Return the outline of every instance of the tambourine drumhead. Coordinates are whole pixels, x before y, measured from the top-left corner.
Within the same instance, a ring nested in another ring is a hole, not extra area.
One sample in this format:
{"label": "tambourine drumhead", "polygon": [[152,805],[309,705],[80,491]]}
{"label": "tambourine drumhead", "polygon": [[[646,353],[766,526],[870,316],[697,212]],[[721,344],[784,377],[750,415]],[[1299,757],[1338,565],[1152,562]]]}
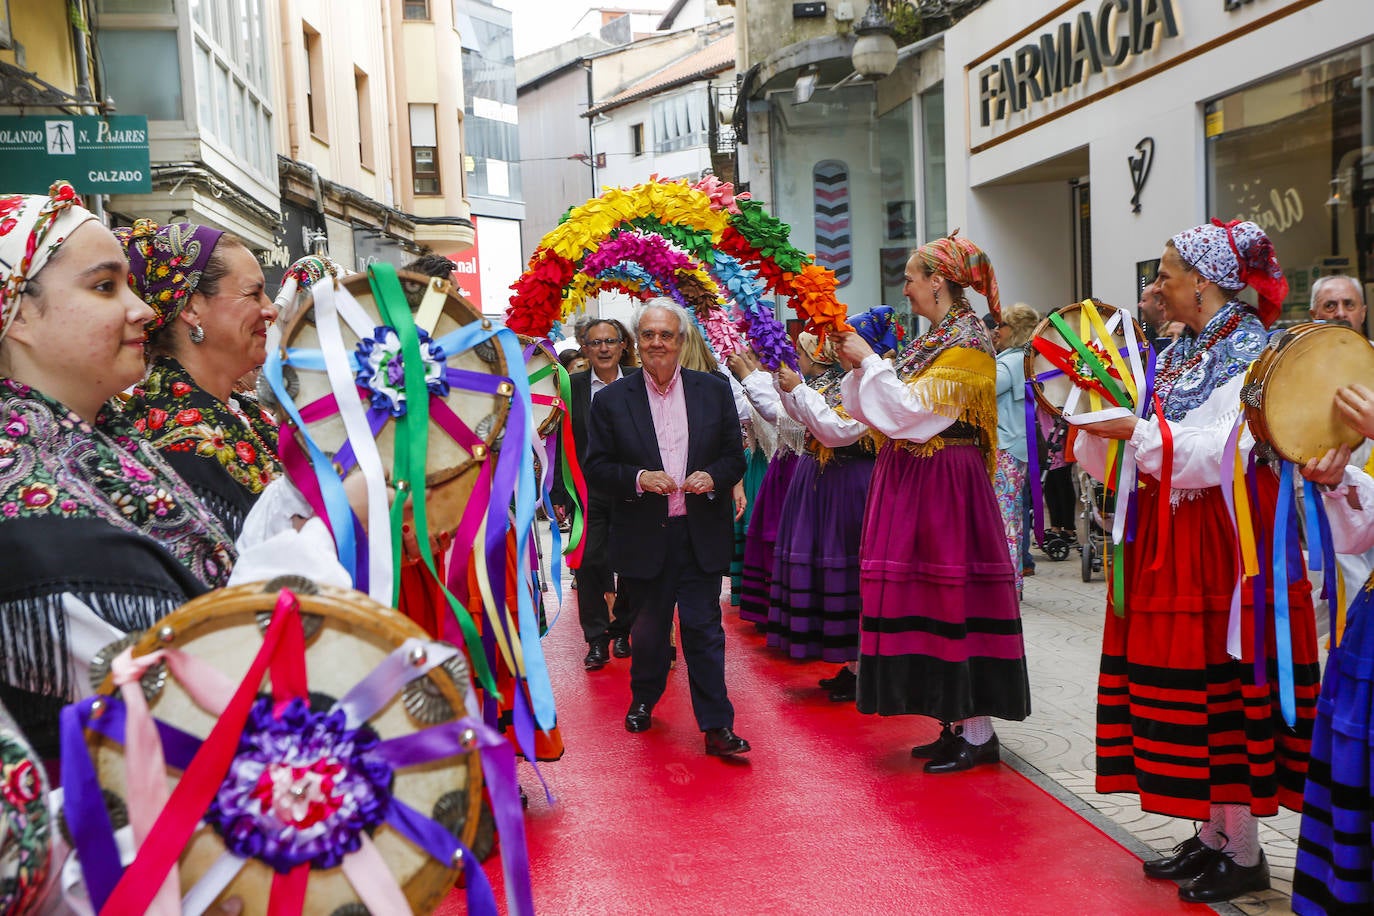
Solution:
{"label": "tambourine drumhead", "polygon": [[[1025,358],[1025,377],[1032,385],[1037,402],[1054,417],[1061,417],[1076,384],[1066,375],[1058,372],[1042,380],[1041,376],[1054,372],[1056,367],[1032,346],[1027,346]],[[1138,323],[1123,310],[1093,299],[1105,326],[1112,328],[1110,346],[1120,353],[1126,346],[1126,326],[1134,335],[1142,354],[1148,345],[1143,332]],[[1072,349],[1047,316],[1036,328],[1032,339],[1041,339],[1059,347]],[[1055,311],[1075,332],[1079,329],[1082,309],[1081,302],[1061,307]],[[1094,334],[1084,341],[1095,344],[1100,356],[1108,344]],[[1076,412],[1083,413],[1088,410],[1089,399],[1082,395]],[[1116,326],[1112,326],[1112,316],[1117,313],[1121,315]]]}
{"label": "tambourine drumhead", "polygon": [[[428,447],[426,485],[428,525],[430,532],[451,531],[457,527],[480,470],[480,461],[431,420]],[[446,398],[448,406],[486,445],[488,455],[503,432],[510,404],[509,396],[482,394],[453,386]],[[448,367],[506,377],[509,371],[500,348],[489,342],[462,353],[448,354]],[[445,303],[431,335],[436,339],[470,323],[483,321],[481,313],[449,287]],[[332,393],[327,372],[296,369],[287,365],[287,387],[299,386],[293,400],[302,408]],[[313,308],[302,309],[282,333],[283,347],[318,351],[321,347]],[[335,455],[348,439],[342,419],[337,413],[307,424],[311,437],[328,455]],[[365,273],[338,282],[357,301],[372,320],[373,327],[384,324]],[[432,280],[428,276],[398,271],[412,311],[417,310]],[[390,483],[396,424],[389,420],[375,438]],[[344,321],[339,322],[345,348],[352,352],[360,339]]]}
{"label": "tambourine drumhead", "polygon": [[[550,341],[518,335],[522,349],[530,352],[526,362],[527,371],[531,381],[531,394],[533,399],[533,411],[538,433],[542,438],[551,435],[559,429],[566,405],[562,404],[557,370],[542,372],[559,364]],[[537,380],[533,379],[537,373],[543,376]]]}
{"label": "tambourine drumhead", "polygon": [[[420,628],[399,613],[378,605],[359,592],[309,584],[296,590],[304,623],[308,685],[312,695],[337,701],[407,638],[427,638]],[[212,665],[236,685],[241,681],[262,644],[262,632],[279,593],[259,583],[219,590],[194,600],[156,624],[133,643],[135,657],[170,645]],[[394,770],[394,798],[448,826],[469,847],[476,835],[483,796],[480,763],[476,752]],[[415,681],[367,723],[383,740],[403,736],[463,715],[468,680],[460,655]],[[383,820],[371,837],[415,912],[431,912],[452,887],[459,873],[432,859]],[[196,705],[175,678],[160,665],[142,679],[151,714],[157,719],[204,739],[216,720]],[[359,899],[340,868],[312,870],[304,911],[307,916],[328,916]],[[120,805],[127,796],[123,746],[89,730],[86,736],[102,789]],[[201,823],[179,859],[182,891],[188,891],[226,849],[213,828]],[[273,870],[252,858],[219,898],[242,897],[245,916],[267,913]],[[107,676],[99,692],[110,694],[116,690]],[[174,785],[181,774],[169,769],[169,783]]]}
{"label": "tambourine drumhead", "polygon": [[1374,385],[1374,347],[1360,333],[1344,326],[1319,323],[1306,323],[1289,328],[1272,342],[1249,369],[1242,394],[1247,422],[1255,438],[1270,445],[1282,458],[1300,465],[1341,445],[1356,447],[1364,437],[1344,422],[1335,411],[1334,396],[1339,389],[1354,383]]}

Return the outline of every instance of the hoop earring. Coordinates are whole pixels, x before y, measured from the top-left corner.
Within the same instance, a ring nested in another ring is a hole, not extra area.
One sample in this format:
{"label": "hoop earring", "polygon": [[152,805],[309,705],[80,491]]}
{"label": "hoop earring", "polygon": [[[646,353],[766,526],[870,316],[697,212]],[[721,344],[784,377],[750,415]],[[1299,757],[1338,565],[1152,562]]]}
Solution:
{"label": "hoop earring", "polygon": [[188,335],[190,340],[193,344],[199,345],[203,343],[206,336],[203,327],[199,325],[193,326]]}

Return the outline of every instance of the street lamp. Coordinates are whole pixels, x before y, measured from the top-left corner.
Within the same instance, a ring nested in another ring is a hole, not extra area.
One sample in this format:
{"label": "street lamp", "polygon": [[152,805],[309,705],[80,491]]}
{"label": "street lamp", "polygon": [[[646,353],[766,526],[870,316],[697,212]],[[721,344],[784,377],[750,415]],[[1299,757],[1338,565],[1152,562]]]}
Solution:
{"label": "street lamp", "polygon": [[863,16],[853,29],[858,37],[851,53],[851,60],[855,70],[865,78],[876,80],[884,78],[891,74],[896,67],[898,56],[897,44],[893,36],[894,26],[885,16],[883,0],[872,0]]}

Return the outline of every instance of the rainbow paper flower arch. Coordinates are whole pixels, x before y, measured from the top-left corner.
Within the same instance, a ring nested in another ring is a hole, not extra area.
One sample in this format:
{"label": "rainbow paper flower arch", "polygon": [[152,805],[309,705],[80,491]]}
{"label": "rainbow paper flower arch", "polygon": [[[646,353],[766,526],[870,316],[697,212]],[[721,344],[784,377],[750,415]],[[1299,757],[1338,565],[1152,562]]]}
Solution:
{"label": "rainbow paper flower arch", "polygon": [[538,337],[547,335],[554,323],[581,309],[586,298],[603,288],[619,289],[641,300],[666,294],[694,313],[719,358],[741,350],[743,333],[767,369],[797,362],[789,337],[764,297],[769,292],[785,296],[791,305],[821,336],[830,330],[847,330],[844,305],[835,298],[836,277],[790,243],[790,227],[766,213],[760,203],[735,194],[731,185],[709,175],[694,185],[656,178],[628,189],[608,188],[602,195],[568,211],[559,226],[546,235],[530,260],[527,270],[514,285],[506,322],[516,332]]}

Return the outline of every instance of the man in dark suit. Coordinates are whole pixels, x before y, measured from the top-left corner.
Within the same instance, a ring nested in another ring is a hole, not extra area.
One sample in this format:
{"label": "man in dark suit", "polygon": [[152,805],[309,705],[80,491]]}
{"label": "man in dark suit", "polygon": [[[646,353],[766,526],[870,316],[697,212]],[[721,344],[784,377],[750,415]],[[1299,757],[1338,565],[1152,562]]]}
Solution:
{"label": "man in dark suit", "polygon": [[670,637],[675,603],[681,624],[681,645],[688,671],[693,709],[709,755],[731,756],[749,751],[749,743],[733,732],[734,712],[725,687],[725,642],[720,603],[722,576],[728,571],[733,545],[731,488],[742,478],[745,465],[738,419],[729,384],[724,378],[680,368],[678,360],[684,337],[691,328],[689,315],[670,300],[658,299],[643,308],[635,326],[643,371],[606,387],[592,403],[586,473],[590,482],[610,495],[609,559],[637,612],[632,634],[634,649],[631,671],[632,701],[624,723],[629,732],[643,732],[652,726],[651,712],[666,687],[671,658]]}
{"label": "man in dark suit", "polygon": [[[581,567],[574,573],[578,598],[579,618],[588,647],[583,667],[590,671],[599,670],[608,663],[612,650],[617,658],[630,657],[633,610],[630,602],[617,599],[615,620],[611,619],[606,595],[616,590],[607,552],[610,499],[606,491],[589,482],[584,549]],[[585,328],[583,350],[591,364],[590,370],[570,375],[570,403],[573,438],[579,464],[585,468],[587,458],[588,418],[594,398],[619,378],[637,373],[638,369],[626,367],[626,353],[633,353],[633,346],[619,322],[595,319]]]}

